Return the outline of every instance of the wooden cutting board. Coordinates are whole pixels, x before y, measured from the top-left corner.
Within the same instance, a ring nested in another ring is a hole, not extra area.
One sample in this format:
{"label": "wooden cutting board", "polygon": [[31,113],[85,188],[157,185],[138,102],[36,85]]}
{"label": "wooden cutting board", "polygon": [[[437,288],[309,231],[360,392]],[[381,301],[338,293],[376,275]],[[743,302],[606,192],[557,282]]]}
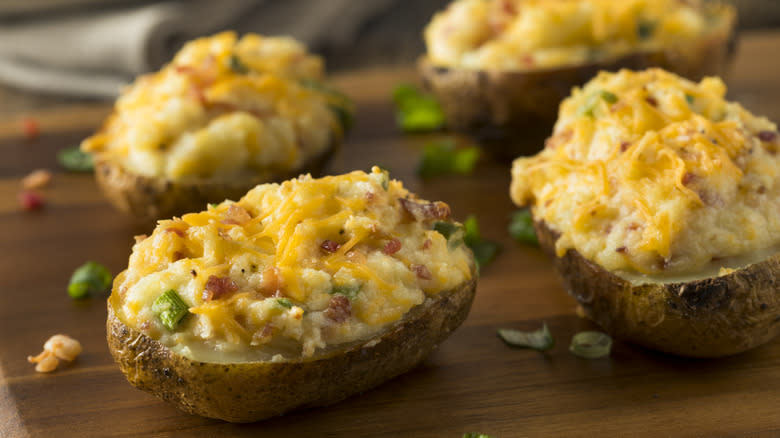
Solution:
{"label": "wooden cutting board", "polygon": [[[414,173],[423,144],[438,136],[404,136],[397,131],[388,97],[395,82],[413,77],[411,70],[355,73],[336,78],[336,83],[351,94],[359,106],[355,129],[328,171],[335,173],[381,165],[423,198],[447,200],[458,219],[475,214],[486,237],[502,242],[503,250],[496,261],[482,270],[477,296],[468,320],[419,367],[377,388],[333,406],[294,413],[256,424],[238,425],[187,415],[129,385],[112,361],[105,342],[105,301],[102,297],[73,302],[65,291],[72,270],[89,259],[104,263],[115,273],[125,268],[134,236],[149,231],[116,213],[102,198],[90,175],[61,173],[54,156],[62,148],[76,144],[99,125],[107,107],[77,107],[34,115],[42,130],[36,138],[25,139],[16,119],[0,123],[0,401],[0,437],[133,436],[292,436],[460,437],[464,432],[485,432],[495,437],[540,436],[776,436],[780,435],[780,340],[736,357],[714,360],[692,360],[668,356],[617,342],[609,359],[581,360],[567,351],[571,335],[594,326],[576,316],[574,301],[568,297],[540,250],[513,242],[506,232],[510,213],[514,210],[508,197],[509,165],[482,160],[473,175],[421,181]],[[780,121],[780,34],[746,35],[730,83],[730,98],[739,100],[754,111]],[[48,376],[36,373],[25,357],[37,353],[48,336],[63,332],[80,340],[85,350],[75,362]],[[508,348],[496,336],[497,327],[534,329],[546,321],[558,344],[547,354]],[[52,186],[44,191],[46,206],[41,212],[21,212],[16,201],[20,178],[37,167],[55,170]]]}

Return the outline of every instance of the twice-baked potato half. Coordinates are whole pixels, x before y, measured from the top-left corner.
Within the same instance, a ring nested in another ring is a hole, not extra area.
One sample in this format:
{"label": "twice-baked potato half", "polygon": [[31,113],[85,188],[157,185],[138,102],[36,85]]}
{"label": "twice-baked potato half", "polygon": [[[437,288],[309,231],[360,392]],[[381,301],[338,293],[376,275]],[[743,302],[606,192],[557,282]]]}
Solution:
{"label": "twice-baked potato half", "polygon": [[558,122],[543,151],[533,157],[519,158],[513,163],[511,197],[517,205],[531,205],[541,245],[550,254],[570,294],[575,297],[585,314],[613,335],[654,349],[685,356],[713,357],[739,353],[769,341],[780,333],[780,136],[774,124],[725,99],[726,87],[719,78],[706,78],[697,84],[657,68],[639,72],[602,73],[562,102]]}
{"label": "twice-baked potato half", "polygon": [[454,0],[446,10],[436,15],[425,30],[427,53],[420,61],[419,68],[425,84],[441,102],[449,128],[472,135],[496,157],[508,159],[537,152],[544,139],[549,136],[557,116],[558,106],[574,86],[582,85],[602,70],[615,71],[624,68],[637,70],[657,66],[695,80],[708,75],[721,75],[734,48],[736,17],[734,8],[720,3],[683,0]]}
{"label": "twice-baked potato half", "polygon": [[180,219],[161,220],[151,236],[139,236],[127,268],[116,277],[108,304],[107,334],[109,349],[130,383],[190,413],[235,422],[256,421],[295,409],[330,404],[375,386],[416,366],[467,317],[475,292],[476,274],[473,256],[462,240],[460,225],[450,219],[450,209],[445,203],[420,200],[376,167],[368,174],[360,171],[317,179],[305,176],[282,183],[258,185],[237,202],[225,201],[202,212],[183,215]]}
{"label": "twice-baked potato half", "polygon": [[306,172],[318,173],[341,142],[345,127],[343,119],[351,113],[350,103],[345,97],[321,85],[324,64],[320,58],[307,53],[304,47],[293,39],[248,34],[239,39],[232,31],[188,42],[167,66],[157,72],[139,77],[117,100],[114,110],[98,132],[82,142],[81,149],[94,155],[96,180],[105,194],[115,207],[146,222],[204,208],[206,203],[238,198],[259,183],[284,180]]}

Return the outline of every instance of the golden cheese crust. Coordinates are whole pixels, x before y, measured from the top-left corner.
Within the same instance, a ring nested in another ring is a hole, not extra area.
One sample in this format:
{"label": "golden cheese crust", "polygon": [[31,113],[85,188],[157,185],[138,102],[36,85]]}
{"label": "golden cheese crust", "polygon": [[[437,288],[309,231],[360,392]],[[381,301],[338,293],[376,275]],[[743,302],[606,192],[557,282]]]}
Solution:
{"label": "golden cheese crust", "polygon": [[[376,166],[371,173],[357,172],[317,179],[305,176],[278,184],[259,185],[237,202],[225,201],[201,212],[161,221],[150,236],[139,236],[126,269],[115,278],[116,316],[130,327],[157,340],[179,354],[202,361],[226,363],[307,357],[336,346],[370,337],[403,318],[406,312],[442,291],[454,289],[472,279],[472,254],[457,237],[458,224],[451,221],[447,204],[418,199]],[[175,291],[186,310],[186,316],[175,329],[166,325],[155,304],[166,291]],[[442,225],[453,232],[442,234]]]}
{"label": "golden cheese crust", "polygon": [[731,26],[735,13],[732,7],[699,1],[681,0],[458,0],[451,3],[447,9],[435,15],[425,31],[428,58],[434,65],[475,70],[500,71],[524,71],[603,62],[620,58],[630,53],[653,52],[675,48],[685,52],[713,34],[719,33]]}
{"label": "golden cheese crust", "polygon": [[780,158],[777,153],[780,142],[776,126],[767,119],[754,116],[737,103],[725,101],[726,87],[719,78],[706,78],[697,84],[656,68],[640,72],[602,73],[581,88],[577,88],[561,105],[558,122],[543,151],[533,157],[517,159],[513,164],[511,194],[517,205],[533,205],[534,215],[560,234],[555,246],[559,257],[572,248],[609,271],[656,275],[699,273],[715,260],[727,266],[731,257],[738,268],[747,262],[738,258],[770,250],[780,243],[780,215],[776,214],[780,199]]}
{"label": "golden cheese crust", "polygon": [[270,37],[248,34],[239,39],[232,31],[188,42],[170,63],[157,72],[140,77],[120,95],[112,113],[98,132],[82,142],[82,149],[133,174],[148,178],[159,178],[172,183],[192,184],[203,179],[228,183],[250,180],[258,174],[293,172],[330,149],[344,135],[338,112],[349,111],[348,103],[318,84],[323,78],[323,64],[320,58],[307,53],[305,47],[291,38]]}

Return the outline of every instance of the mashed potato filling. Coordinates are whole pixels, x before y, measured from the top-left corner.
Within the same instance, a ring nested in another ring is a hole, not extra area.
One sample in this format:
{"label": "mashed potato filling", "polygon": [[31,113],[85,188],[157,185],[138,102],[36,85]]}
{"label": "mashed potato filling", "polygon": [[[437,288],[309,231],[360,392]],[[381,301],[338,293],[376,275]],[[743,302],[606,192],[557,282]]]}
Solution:
{"label": "mashed potato filling", "polygon": [[572,248],[608,270],[631,273],[672,275],[698,272],[710,264],[726,258],[764,252],[780,244],[780,139],[776,125],[765,118],[754,116],[740,105],[725,100],[726,87],[719,78],[706,78],[697,84],[661,70],[653,69],[641,72],[602,73],[583,87],[577,88],[561,105],[557,124],[543,151],[533,157],[518,159],[513,163],[511,197],[519,205],[533,205],[534,218],[543,220],[561,235],[556,245],[559,257]]}
{"label": "mashed potato filling", "polygon": [[[305,176],[279,184],[259,185],[238,202],[226,201],[201,212],[161,221],[149,237],[141,236],[134,247],[127,269],[115,279],[114,307],[121,321],[188,357],[201,360],[232,362],[287,357],[307,357],[332,345],[366,339],[402,318],[410,309],[442,291],[454,289],[471,278],[471,254],[459,240],[448,239],[433,229],[437,221],[449,221],[449,209],[445,203],[419,200],[375,166],[371,173],[357,172],[318,179]],[[153,303],[168,290],[174,290],[187,306],[187,314],[175,329],[164,326]]]}
{"label": "mashed potato filling", "polygon": [[435,15],[425,31],[428,56],[435,64],[453,67],[487,70],[522,70],[547,68],[613,59],[636,51],[649,51],[672,47],[682,48],[710,33],[725,30],[733,16],[733,11],[720,15],[712,13],[717,9],[723,11],[725,7],[708,5],[698,0],[454,0],[446,10]]}
{"label": "mashed potato filling", "polygon": [[327,150],[334,136],[342,136],[342,128],[332,107],[332,96],[314,85],[323,77],[323,64],[319,57],[309,55],[301,44],[290,38],[246,35],[239,40],[233,32],[224,32],[211,37],[198,39],[186,44],[170,63],[158,72],[140,77],[118,97],[114,111],[100,131],[82,143],[82,150],[105,155],[135,174],[178,181],[206,178],[228,181],[241,179],[261,171],[294,169]]}

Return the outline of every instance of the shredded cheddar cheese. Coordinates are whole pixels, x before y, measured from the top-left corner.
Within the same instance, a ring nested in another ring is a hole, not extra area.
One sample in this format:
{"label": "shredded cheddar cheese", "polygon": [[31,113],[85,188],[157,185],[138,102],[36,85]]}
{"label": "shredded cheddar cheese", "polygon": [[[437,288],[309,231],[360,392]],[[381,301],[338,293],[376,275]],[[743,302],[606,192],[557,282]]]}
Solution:
{"label": "shredded cheddar cheese", "polygon": [[618,58],[631,52],[651,51],[671,47],[683,47],[713,32],[719,32],[728,26],[734,15],[733,8],[694,0],[457,0],[451,3],[446,10],[436,14],[425,30],[425,38],[429,59],[438,65],[483,70],[524,70],[556,67]]}
{"label": "shredded cheddar cheese", "polygon": [[345,102],[335,102],[332,94],[311,85],[323,80],[323,64],[320,58],[307,53],[305,47],[291,38],[247,34],[240,39],[231,31],[188,42],[170,63],[157,72],[139,77],[117,100],[114,111],[99,132],[83,141],[82,150],[102,154],[136,174],[178,181],[205,178],[229,181],[242,179],[263,171],[297,169],[310,159],[324,153],[332,142],[343,134],[337,110],[349,111]]}
{"label": "shredded cheddar cheese", "polygon": [[[517,205],[533,205],[535,215],[561,234],[556,246],[559,257],[572,248],[609,270],[651,274],[696,272],[714,259],[742,256],[780,243],[780,158],[777,153],[780,142],[775,125],[766,119],[754,116],[739,105],[725,100],[726,87],[719,78],[706,78],[698,84],[657,69],[640,72],[601,73],[582,88],[578,88],[562,103],[557,124],[543,151],[533,157],[517,159],[513,164],[511,194]],[[616,100],[604,98],[605,94],[617,96]]]}
{"label": "shredded cheddar cheese", "polygon": [[[371,173],[357,172],[318,179],[305,176],[279,184],[259,185],[238,202],[227,201],[203,211],[160,222],[152,234],[136,242],[126,271],[117,276],[115,287],[118,315],[122,321],[185,355],[202,358],[205,350],[238,361],[265,358],[269,353],[308,356],[328,346],[366,338],[394,322],[429,296],[454,288],[471,278],[471,255],[461,244],[450,249],[447,240],[432,228],[435,220],[447,220],[434,214],[418,218],[401,199],[423,210],[436,204],[420,201],[375,166]],[[180,328],[172,331],[160,324],[152,305],[164,291],[174,290],[190,309]],[[418,274],[420,265],[437,274],[423,279]]]}

